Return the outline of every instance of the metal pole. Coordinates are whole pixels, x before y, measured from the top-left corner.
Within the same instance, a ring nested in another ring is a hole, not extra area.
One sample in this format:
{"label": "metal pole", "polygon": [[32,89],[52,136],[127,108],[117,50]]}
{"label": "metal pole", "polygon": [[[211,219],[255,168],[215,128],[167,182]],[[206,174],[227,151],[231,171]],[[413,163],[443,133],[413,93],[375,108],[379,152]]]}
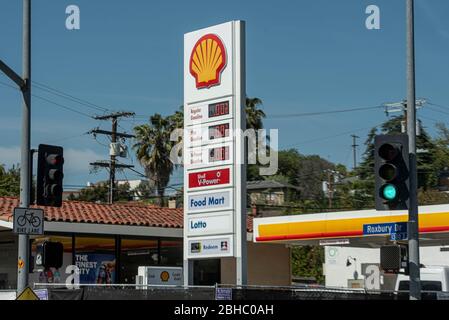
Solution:
{"label": "metal pole", "polygon": [[332,178],[331,174],[332,174],[331,170],[328,170],[328,209],[332,209],[332,205],[333,191],[333,185],[331,179]]}
{"label": "metal pole", "polygon": [[410,185],[409,210],[409,260],[410,282],[410,300],[421,300],[420,270],[419,243],[418,214],[417,189],[417,171],[416,148],[416,120],[415,87],[415,68],[414,45],[414,0],[406,0],[407,20],[407,111],[407,131],[409,139],[410,165],[409,164],[410,173],[409,177]]}
{"label": "metal pole", "polygon": [[[247,244],[247,217],[246,194],[246,179],[247,151],[244,137],[238,137],[238,134],[235,139],[235,145],[236,155],[233,157],[238,161],[235,161],[235,177],[238,177],[240,172],[241,180],[235,182],[235,200],[236,217],[238,217],[235,222],[235,243],[236,279],[236,285],[240,286],[247,285],[248,281]],[[240,56],[240,63],[237,63],[235,72],[236,76],[235,90],[236,102],[235,123],[237,128],[246,129],[246,115],[245,111],[246,99],[246,27],[244,21],[235,21],[235,53],[238,61]],[[239,160],[238,154],[241,156]],[[237,108],[238,104],[241,107]]]}
{"label": "metal pole", "polygon": [[[23,0],[23,79],[25,82],[25,86],[23,89],[23,97],[24,101],[22,111],[22,127],[21,150],[20,181],[20,207],[27,208],[30,202],[30,122],[31,100],[31,0]],[[17,289],[18,295],[28,286],[29,258],[29,236],[20,234],[18,238],[18,260],[24,262],[18,268]]]}
{"label": "metal pole", "polygon": [[[113,204],[114,200],[115,184],[115,180],[116,160],[116,156],[111,154],[110,159],[110,193],[109,204]],[[113,117],[112,120],[112,130],[111,139],[113,145],[117,142],[117,117]]]}
{"label": "metal pole", "polygon": [[353,139],[353,146],[352,144],[353,152],[353,170],[356,170],[357,168],[357,149],[355,149],[359,146],[356,143],[356,139],[360,138],[356,135],[351,135],[351,136]]}

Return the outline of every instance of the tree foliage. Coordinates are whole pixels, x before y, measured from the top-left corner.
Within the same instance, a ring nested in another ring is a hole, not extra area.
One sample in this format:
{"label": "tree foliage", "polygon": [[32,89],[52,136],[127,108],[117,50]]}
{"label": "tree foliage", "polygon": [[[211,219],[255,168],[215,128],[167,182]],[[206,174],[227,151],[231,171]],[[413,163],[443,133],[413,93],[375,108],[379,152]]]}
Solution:
{"label": "tree foliage", "polygon": [[[420,122],[420,134],[416,139],[417,150],[418,188],[423,191],[434,189],[438,186],[438,177],[444,168],[449,167],[449,151],[447,145],[449,141],[449,130],[442,124],[437,125],[439,132],[439,137],[432,139]],[[366,207],[370,207],[374,206],[374,139],[377,134],[397,134],[401,133],[401,123],[404,119],[402,115],[390,119],[382,124],[379,131],[376,127],[371,129],[365,143],[366,148],[362,162],[354,173],[361,179],[353,184],[353,188],[358,194],[361,199],[366,202]]]}
{"label": "tree foliage", "polygon": [[133,147],[136,151],[136,155],[139,161],[144,168],[147,177],[155,182],[156,190],[160,198],[160,203],[162,206],[166,187],[167,187],[172,173],[174,169],[174,165],[170,159],[170,152],[175,142],[170,141],[170,137],[172,130],[178,121],[180,121],[180,114],[176,113],[171,117],[164,117],[159,114],[151,115],[149,124],[140,125],[134,128],[136,138],[136,142]]}
{"label": "tree foliage", "polygon": [[292,248],[292,270],[293,276],[304,277],[314,277],[319,284],[324,284],[324,280],[325,280],[323,272],[324,254],[324,247],[316,246],[299,246]]}
{"label": "tree foliage", "polygon": [[[177,141],[171,141],[171,134],[177,129],[182,129],[184,126],[184,116],[183,107],[181,107],[174,113],[166,117],[156,114],[150,117],[149,122],[150,123],[134,127],[134,131],[136,136],[136,142],[133,147],[136,152],[137,158],[145,170],[146,177],[155,182],[155,187],[160,199],[162,205],[166,187],[168,186],[171,175],[176,167],[170,159],[170,154],[174,145],[180,145],[183,141],[181,136]],[[263,128],[263,120],[266,114],[258,107],[262,104],[262,100],[258,98],[247,98],[245,110],[247,117],[246,127],[257,130]],[[249,176],[256,175],[258,168],[256,165],[248,165]]]}
{"label": "tree foliage", "polygon": [[18,197],[20,193],[20,170],[18,166],[13,166],[8,170],[6,170],[4,165],[0,165],[0,196],[11,196]]}
{"label": "tree foliage", "polygon": [[[79,195],[70,194],[67,200],[73,200],[100,203],[109,203],[109,186],[107,182],[102,183],[81,189]],[[117,189],[115,195],[115,202],[128,201],[133,200],[133,194],[130,190],[130,186],[128,182],[124,184],[118,184]]]}

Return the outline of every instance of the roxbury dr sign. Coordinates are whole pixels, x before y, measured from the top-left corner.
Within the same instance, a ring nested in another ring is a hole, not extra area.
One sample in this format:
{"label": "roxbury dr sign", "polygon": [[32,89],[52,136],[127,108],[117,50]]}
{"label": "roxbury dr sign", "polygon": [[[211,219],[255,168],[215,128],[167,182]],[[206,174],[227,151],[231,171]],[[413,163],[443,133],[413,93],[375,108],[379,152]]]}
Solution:
{"label": "roxbury dr sign", "polygon": [[245,151],[241,133],[246,123],[244,108],[245,99],[244,44],[244,22],[233,21],[219,25],[185,34],[184,41],[184,113],[185,117],[184,156],[184,274],[185,284],[192,284],[192,260],[228,257],[235,257],[237,265],[237,283],[246,282],[245,260],[246,252],[246,194],[244,155]]}

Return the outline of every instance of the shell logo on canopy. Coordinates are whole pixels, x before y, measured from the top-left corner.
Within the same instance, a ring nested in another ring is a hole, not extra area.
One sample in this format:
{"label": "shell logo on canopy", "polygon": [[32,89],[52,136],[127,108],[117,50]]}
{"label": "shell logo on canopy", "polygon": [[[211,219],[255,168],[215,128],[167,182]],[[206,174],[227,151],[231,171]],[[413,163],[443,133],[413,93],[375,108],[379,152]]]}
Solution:
{"label": "shell logo on canopy", "polygon": [[196,88],[198,89],[209,88],[220,84],[221,79],[221,74],[226,67],[227,59],[225,46],[220,38],[214,34],[207,34],[199,39],[193,48],[190,60],[190,72],[196,81]]}

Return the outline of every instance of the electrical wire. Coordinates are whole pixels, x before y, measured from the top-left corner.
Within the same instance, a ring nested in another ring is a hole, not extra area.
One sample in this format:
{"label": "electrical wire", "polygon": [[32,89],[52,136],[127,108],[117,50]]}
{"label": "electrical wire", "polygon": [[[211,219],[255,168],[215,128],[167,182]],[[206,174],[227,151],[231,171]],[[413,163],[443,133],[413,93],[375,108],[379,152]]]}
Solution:
{"label": "electrical wire", "polygon": [[440,104],[438,104],[427,102],[427,104],[432,106],[439,107],[444,109],[449,110],[449,106],[445,106]]}
{"label": "electrical wire", "polygon": [[17,88],[17,87],[4,82],[0,81],[0,84],[6,87],[7,87],[11,88],[15,90],[19,90],[19,88]]}
{"label": "electrical wire", "polygon": [[379,127],[383,123],[379,124],[368,127],[357,129],[352,130],[339,133],[329,136],[308,140],[301,142],[293,144],[288,145],[283,147],[285,149],[291,148],[292,147],[296,147],[303,144],[309,144],[307,143],[317,142],[334,138],[361,131],[370,129],[374,127]]}
{"label": "electrical wire", "polygon": [[[90,118],[92,118],[92,116],[86,113],[79,111],[67,106],[53,101],[35,94],[31,94],[32,97],[42,100],[46,102],[67,110],[84,116]],[[21,90],[20,89],[13,86],[0,81],[0,84],[7,87],[17,90]]]}
{"label": "electrical wire", "polygon": [[85,136],[89,134],[90,133],[86,132],[84,133],[80,135],[80,134],[73,136],[62,138],[54,140],[49,141],[48,143],[53,143],[69,140],[74,139],[76,138]]}
{"label": "electrical wire", "polygon": [[88,114],[77,110],[67,106],[53,101],[43,97],[39,96],[35,94],[31,94],[32,97],[37,98],[41,100],[45,101],[49,103],[60,107],[70,111],[84,116],[89,118],[93,118],[92,116]]}
{"label": "electrical wire", "polygon": [[33,85],[38,89],[42,90],[54,95],[70,100],[70,101],[78,103],[89,108],[104,112],[112,112],[112,110],[108,108],[102,107],[96,104],[92,103],[88,101],[74,96],[57,89],[54,88],[50,86],[36,81],[32,81]]}
{"label": "electrical wire", "polygon": [[276,119],[287,118],[304,117],[309,116],[324,115],[342,113],[352,112],[359,111],[364,111],[378,109],[382,108],[382,106],[373,106],[371,107],[362,107],[346,109],[334,110],[330,111],[314,112],[305,113],[287,114],[281,114],[267,115],[267,118]]}
{"label": "electrical wire", "polygon": [[[136,170],[133,168],[126,168],[136,173],[140,176],[153,181],[157,182],[157,180],[153,178],[148,177],[140,172]],[[177,186],[182,185],[184,184],[182,183],[178,184],[172,184],[165,187],[165,188],[169,188],[179,192],[182,190],[174,188],[173,186]]]}
{"label": "electrical wire", "polygon": [[429,109],[435,112],[441,113],[442,114],[449,115],[449,112],[442,111],[438,109],[431,107],[426,107]]}

